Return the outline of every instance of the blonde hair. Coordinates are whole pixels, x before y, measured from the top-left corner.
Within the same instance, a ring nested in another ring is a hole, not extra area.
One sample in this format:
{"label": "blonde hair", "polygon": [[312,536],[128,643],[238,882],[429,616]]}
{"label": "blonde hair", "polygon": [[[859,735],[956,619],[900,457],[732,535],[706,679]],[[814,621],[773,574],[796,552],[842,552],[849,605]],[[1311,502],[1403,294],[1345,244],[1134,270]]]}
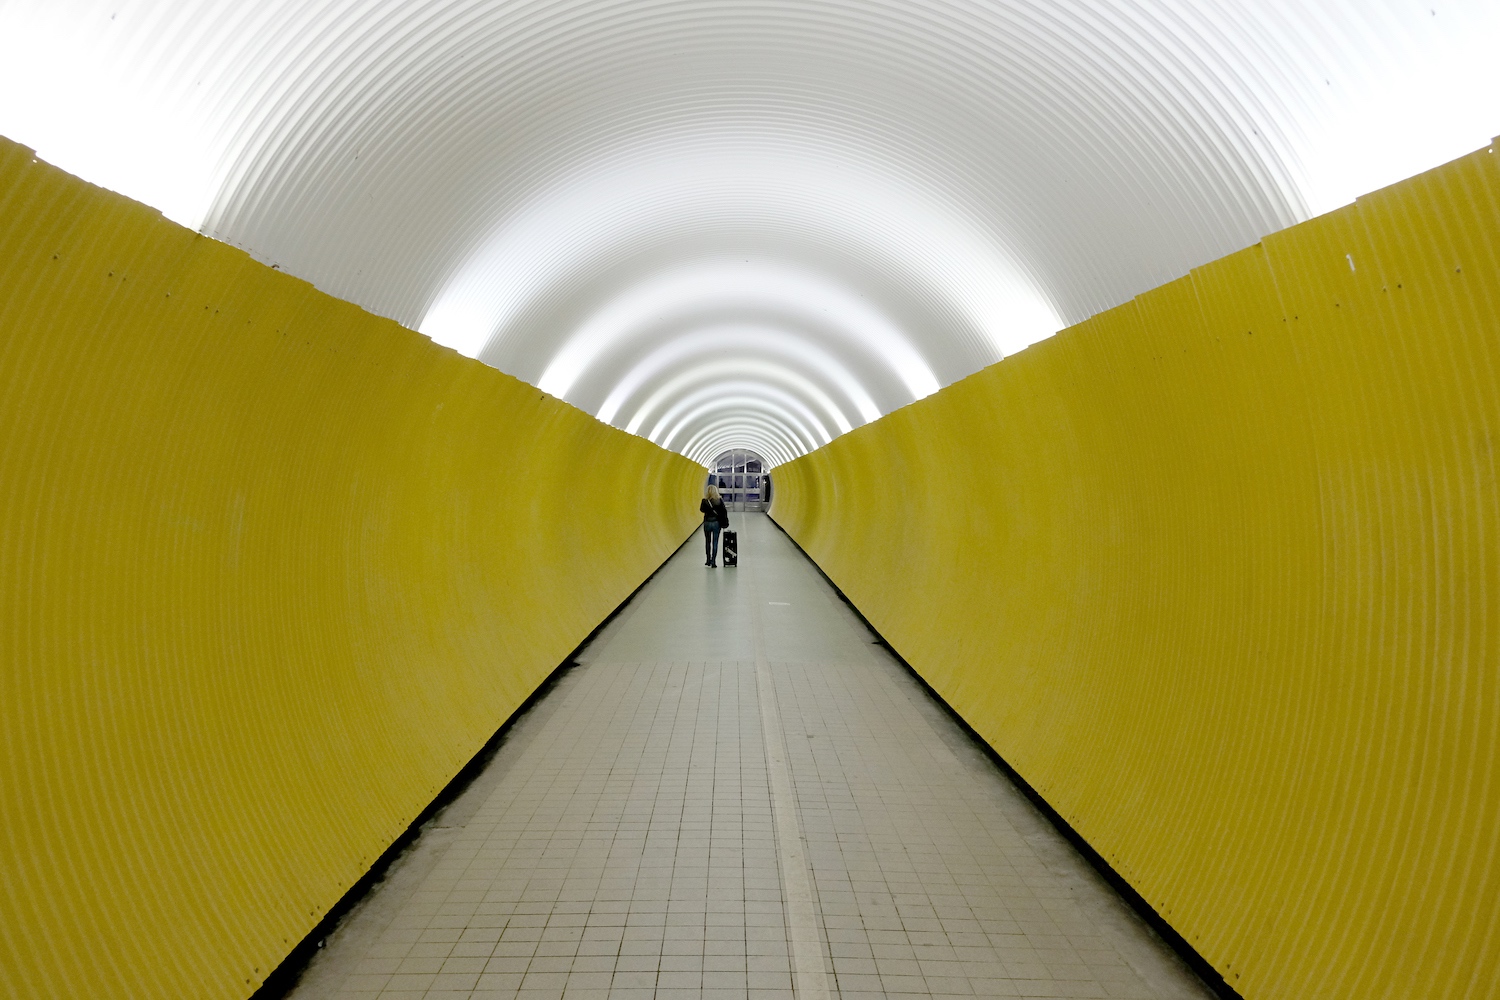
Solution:
{"label": "blonde hair", "polygon": [[719,492],[715,484],[708,484],[706,492],[706,497],[711,500],[719,499]]}

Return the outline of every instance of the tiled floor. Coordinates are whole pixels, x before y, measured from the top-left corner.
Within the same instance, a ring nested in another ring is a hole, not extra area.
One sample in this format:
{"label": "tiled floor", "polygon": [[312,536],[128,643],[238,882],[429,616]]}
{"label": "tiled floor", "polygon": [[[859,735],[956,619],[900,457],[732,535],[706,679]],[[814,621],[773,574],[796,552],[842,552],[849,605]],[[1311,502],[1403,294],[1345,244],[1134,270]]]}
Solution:
{"label": "tiled floor", "polygon": [[761,515],[739,516],[741,566],[708,570],[696,541],[680,552],[516,727],[483,777],[432,823],[383,885],[345,921],[292,996],[299,998],[778,998],[805,1000],[932,996],[1202,998],[1210,994],[1151,934],[869,634],[783,535]]}

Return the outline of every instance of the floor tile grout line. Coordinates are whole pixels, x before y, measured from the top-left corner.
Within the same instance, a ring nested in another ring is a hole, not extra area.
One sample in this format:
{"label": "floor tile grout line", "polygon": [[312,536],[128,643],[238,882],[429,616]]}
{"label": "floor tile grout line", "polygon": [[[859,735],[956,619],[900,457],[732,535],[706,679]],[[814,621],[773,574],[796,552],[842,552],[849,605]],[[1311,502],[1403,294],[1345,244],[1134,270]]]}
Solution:
{"label": "floor tile grout line", "polygon": [[793,953],[795,994],[798,1000],[828,1000],[830,992],[813,896],[812,879],[804,849],[787,759],[783,729],[767,657],[758,586],[753,572],[749,584],[757,689],[765,743],[766,767],[771,791],[788,932]]}

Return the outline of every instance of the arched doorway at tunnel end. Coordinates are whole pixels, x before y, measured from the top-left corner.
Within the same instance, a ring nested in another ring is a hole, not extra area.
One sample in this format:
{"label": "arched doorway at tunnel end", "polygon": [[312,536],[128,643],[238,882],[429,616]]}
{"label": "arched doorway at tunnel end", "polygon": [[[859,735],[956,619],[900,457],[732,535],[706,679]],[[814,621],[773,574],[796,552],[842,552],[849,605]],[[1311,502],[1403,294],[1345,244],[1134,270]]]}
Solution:
{"label": "arched doorway at tunnel end", "polygon": [[716,485],[730,511],[764,511],[768,509],[771,497],[771,480],[765,460],[755,452],[742,449],[724,451],[710,465],[706,483]]}

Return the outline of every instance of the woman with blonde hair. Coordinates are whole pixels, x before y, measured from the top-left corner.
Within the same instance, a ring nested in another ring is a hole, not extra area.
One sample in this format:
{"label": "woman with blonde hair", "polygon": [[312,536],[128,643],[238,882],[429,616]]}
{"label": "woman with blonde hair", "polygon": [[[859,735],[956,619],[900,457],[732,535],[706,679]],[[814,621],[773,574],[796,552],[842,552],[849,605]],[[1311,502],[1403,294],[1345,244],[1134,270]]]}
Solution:
{"label": "woman with blonde hair", "polygon": [[727,509],[718,492],[716,485],[711,483],[707,486],[705,498],[700,501],[700,511],[704,516],[703,527],[705,538],[706,566],[717,568],[718,545],[721,531],[729,525],[729,519]]}

